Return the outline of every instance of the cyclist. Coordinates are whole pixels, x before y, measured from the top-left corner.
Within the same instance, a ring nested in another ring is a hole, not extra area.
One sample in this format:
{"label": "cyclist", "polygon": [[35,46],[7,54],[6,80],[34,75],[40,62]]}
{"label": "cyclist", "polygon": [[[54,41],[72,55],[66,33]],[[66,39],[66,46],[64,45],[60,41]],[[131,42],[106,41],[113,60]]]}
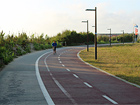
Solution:
{"label": "cyclist", "polygon": [[52,43],[53,49],[53,53],[55,54],[56,53],[56,49],[57,43],[55,41]]}

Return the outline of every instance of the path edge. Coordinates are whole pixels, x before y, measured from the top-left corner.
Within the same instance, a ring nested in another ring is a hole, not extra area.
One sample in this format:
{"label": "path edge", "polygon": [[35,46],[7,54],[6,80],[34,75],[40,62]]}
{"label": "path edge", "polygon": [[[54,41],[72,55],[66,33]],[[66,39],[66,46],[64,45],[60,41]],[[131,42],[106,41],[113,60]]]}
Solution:
{"label": "path edge", "polygon": [[140,88],[140,86],[134,83],[132,83],[121,78],[107,72],[103,70],[92,65],[86,62],[79,56],[80,52],[84,51],[85,49],[82,50],[77,53],[77,56],[81,61],[90,66],[93,68],[94,68],[106,74],[111,76],[124,82],[131,85],[136,87],[139,88]]}
{"label": "path edge", "polygon": [[44,84],[42,80],[39,72],[38,63],[41,57],[42,57],[47,54],[51,52],[51,51],[43,54],[36,60],[35,65],[36,74],[39,85],[43,94],[45,99],[48,104],[49,105],[55,105],[48,92],[47,89],[46,89]]}

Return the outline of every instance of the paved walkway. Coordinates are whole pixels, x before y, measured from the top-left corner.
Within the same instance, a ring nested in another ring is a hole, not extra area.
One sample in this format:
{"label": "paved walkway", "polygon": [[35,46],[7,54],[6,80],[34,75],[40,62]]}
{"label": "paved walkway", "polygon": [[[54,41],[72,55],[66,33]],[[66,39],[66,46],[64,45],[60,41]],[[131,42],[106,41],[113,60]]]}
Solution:
{"label": "paved walkway", "polygon": [[90,104],[94,105],[103,104],[120,104],[124,105],[133,104],[140,104],[140,89],[124,82],[111,76],[96,69],[84,63],[77,57],[77,53],[84,48],[78,47],[74,47],[72,48],[64,49],[59,51],[58,50],[56,55],[51,54],[47,54],[42,57],[39,62],[39,67],[40,73],[46,88],[49,93],[52,100],[53,100],[54,104],[62,105],[63,104],[76,104],[83,105]]}
{"label": "paved walkway", "polygon": [[52,104],[61,105],[98,105],[103,104],[107,105],[111,104],[128,105],[140,105],[140,89],[115,78],[92,67],[88,65],[83,62],[77,57],[77,53],[86,47],[75,47],[61,48],[57,50],[57,54],[53,55],[52,50],[40,51],[25,55],[21,57],[17,58],[3,69],[0,73],[0,105],[54,105]]}
{"label": "paved walkway", "polygon": [[17,58],[12,62],[5,66],[1,72],[0,73],[0,105],[47,105],[46,101],[43,95],[39,85],[36,77],[35,66],[35,62],[37,58],[41,55],[47,51],[38,51],[40,52],[36,52],[25,55]]}

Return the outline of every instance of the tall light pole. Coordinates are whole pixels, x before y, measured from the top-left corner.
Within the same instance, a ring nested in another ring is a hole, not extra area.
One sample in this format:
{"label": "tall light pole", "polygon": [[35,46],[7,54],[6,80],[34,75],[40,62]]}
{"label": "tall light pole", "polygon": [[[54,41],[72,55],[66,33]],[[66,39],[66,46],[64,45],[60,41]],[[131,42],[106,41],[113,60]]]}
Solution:
{"label": "tall light pole", "polygon": [[96,26],[91,26],[94,27]]}
{"label": "tall light pole", "polygon": [[124,30],[122,30],[123,34],[123,45],[124,43]]}
{"label": "tall light pole", "polygon": [[110,41],[109,39],[110,43],[110,47],[111,45],[111,28],[106,30],[110,30]]}
{"label": "tall light pole", "polygon": [[86,11],[95,11],[95,35],[94,39],[95,47],[95,60],[97,60],[97,7],[94,8],[96,9],[86,9]]}
{"label": "tall light pole", "polygon": [[86,21],[82,21],[83,23],[87,23],[87,51],[89,51],[88,40],[89,42],[88,33],[88,20]]}

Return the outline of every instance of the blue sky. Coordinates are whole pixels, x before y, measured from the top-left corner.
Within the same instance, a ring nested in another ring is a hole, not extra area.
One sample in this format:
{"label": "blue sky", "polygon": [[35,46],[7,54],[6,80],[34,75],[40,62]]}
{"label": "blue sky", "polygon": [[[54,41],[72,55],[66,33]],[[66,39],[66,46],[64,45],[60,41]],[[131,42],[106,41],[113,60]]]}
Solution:
{"label": "blue sky", "polygon": [[72,30],[76,30],[74,31],[81,32],[86,31],[86,24],[80,22],[83,20],[89,20],[89,31],[93,32],[94,34],[94,28],[92,27],[95,23],[94,22],[94,12],[88,12],[84,10],[88,8],[93,8],[97,7],[98,29],[98,33],[106,33],[110,32],[106,29],[110,28],[112,29],[112,33],[121,33],[121,30],[123,30],[127,33],[133,32],[133,24],[140,24],[140,8],[139,3],[140,5],[140,0],[0,0],[0,5],[1,3],[0,10],[1,15],[0,20],[0,30],[2,30],[7,34],[16,34],[23,31],[30,35],[34,33],[39,36],[41,33],[48,34],[48,36],[53,36],[57,35],[57,33],[61,32],[67,29]]}

